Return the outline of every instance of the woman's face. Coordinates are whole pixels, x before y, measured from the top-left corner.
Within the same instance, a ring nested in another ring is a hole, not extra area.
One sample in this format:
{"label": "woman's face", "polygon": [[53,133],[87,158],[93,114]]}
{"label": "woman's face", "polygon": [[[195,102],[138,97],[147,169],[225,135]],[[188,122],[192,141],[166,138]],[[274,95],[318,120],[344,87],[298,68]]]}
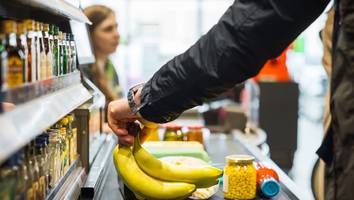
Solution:
{"label": "woman's face", "polygon": [[112,13],[104,20],[99,24],[96,27],[93,32],[93,42],[96,53],[104,54],[108,55],[115,52],[116,49],[119,44],[120,34],[119,36],[118,29],[118,25],[116,21],[115,15]]}

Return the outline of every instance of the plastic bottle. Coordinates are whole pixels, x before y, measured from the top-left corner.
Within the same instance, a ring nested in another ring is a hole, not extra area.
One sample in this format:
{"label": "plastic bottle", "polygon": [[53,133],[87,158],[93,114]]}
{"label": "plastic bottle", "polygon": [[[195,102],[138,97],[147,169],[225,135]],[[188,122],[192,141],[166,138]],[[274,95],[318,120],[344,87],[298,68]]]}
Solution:
{"label": "plastic bottle", "polygon": [[255,166],[256,166],[257,174],[257,187],[260,194],[262,196],[269,198],[271,198],[277,195],[280,191],[279,180],[278,174],[272,169],[265,166],[261,162],[257,162]]}

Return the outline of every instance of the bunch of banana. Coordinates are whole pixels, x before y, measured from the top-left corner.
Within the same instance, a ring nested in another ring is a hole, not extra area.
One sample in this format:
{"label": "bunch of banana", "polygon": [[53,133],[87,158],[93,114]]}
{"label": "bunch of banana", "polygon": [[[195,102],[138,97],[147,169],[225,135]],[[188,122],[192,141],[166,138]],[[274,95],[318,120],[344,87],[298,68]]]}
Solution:
{"label": "bunch of banana", "polygon": [[122,146],[117,146],[114,150],[114,163],[117,170],[123,181],[130,190],[142,197],[153,200],[181,199],[184,199],[191,195],[196,189],[195,185],[186,183],[176,182],[165,182],[151,177],[142,171],[137,164],[130,147]]}
{"label": "bunch of banana", "polygon": [[163,162],[157,159],[141,146],[139,136],[140,130],[136,135],[133,148],[124,146],[116,147],[114,151],[114,163],[119,174],[128,188],[138,195],[147,199],[152,199],[156,200],[163,199],[184,199],[191,195],[197,188],[203,188],[212,186],[218,184],[218,179],[222,174],[222,170],[209,166],[205,166],[191,167],[183,165],[181,166]]}
{"label": "bunch of banana", "polygon": [[222,170],[211,166],[204,166],[206,165],[198,166],[174,165],[159,160],[152,155],[142,147],[140,143],[139,136],[137,136],[134,141],[133,154],[137,163],[142,170],[147,174],[157,179],[166,181],[170,181],[190,183],[196,185],[197,188],[204,188],[212,186],[218,184],[218,179],[222,174]]}

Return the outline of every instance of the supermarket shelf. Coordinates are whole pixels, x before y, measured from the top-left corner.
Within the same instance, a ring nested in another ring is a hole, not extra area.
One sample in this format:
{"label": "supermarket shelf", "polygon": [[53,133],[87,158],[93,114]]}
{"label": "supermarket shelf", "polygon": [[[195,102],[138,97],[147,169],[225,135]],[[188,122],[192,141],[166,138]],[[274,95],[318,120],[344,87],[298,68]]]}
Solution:
{"label": "supermarket shelf", "polygon": [[1,3],[1,15],[6,16],[10,16],[12,15],[11,11],[12,11],[19,6],[21,6],[21,8],[32,9],[38,9],[55,15],[85,23],[91,24],[91,23],[84,13],[80,10],[82,9],[76,7],[69,3],[62,0],[14,0],[12,1],[8,1]]}
{"label": "supermarket shelf", "polygon": [[0,133],[0,163],[2,163],[6,158],[29,142],[47,128],[52,125],[67,114],[91,98],[89,91],[80,83],[77,83],[49,94],[40,97],[18,106],[13,110],[0,115],[0,122],[1,126]]}
{"label": "supermarket shelf", "polygon": [[48,94],[55,92],[72,85],[81,83],[80,72],[75,70],[75,72],[65,75],[31,83],[15,88],[9,89],[0,93],[2,101],[18,105]]}
{"label": "supermarket shelf", "polygon": [[81,199],[101,199],[102,191],[103,193],[105,183],[108,175],[110,163],[112,159],[112,154],[113,150],[117,143],[117,139],[111,135],[107,135],[104,142],[101,146],[102,146],[99,151],[94,161],[91,166],[87,179],[84,185],[81,189]]}
{"label": "supermarket shelf", "polygon": [[78,158],[70,167],[67,173],[60,179],[56,185],[49,193],[46,198],[46,200],[63,199],[77,199],[80,194],[80,190],[86,178],[86,174],[84,170],[81,166],[80,163],[80,159]]}

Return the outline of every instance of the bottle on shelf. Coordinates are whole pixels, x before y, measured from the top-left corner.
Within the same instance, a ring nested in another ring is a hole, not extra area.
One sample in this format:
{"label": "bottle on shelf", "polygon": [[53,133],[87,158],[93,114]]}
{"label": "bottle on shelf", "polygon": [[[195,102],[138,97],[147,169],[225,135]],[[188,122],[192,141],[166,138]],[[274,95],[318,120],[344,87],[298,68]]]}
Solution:
{"label": "bottle on shelf", "polygon": [[65,36],[66,40],[65,38],[66,45],[67,59],[67,73],[73,72],[72,71],[72,54],[70,44],[70,39],[71,35],[70,37],[71,34],[70,33],[66,33],[66,38]]}
{"label": "bottle on shelf", "polygon": [[39,34],[40,30],[40,26],[39,22],[35,21],[34,22],[35,43],[36,59],[36,67],[35,65],[36,70],[35,79],[33,79],[33,81],[37,81],[40,80],[41,72],[41,46],[40,35],[42,34]]}
{"label": "bottle on shelf", "polygon": [[59,40],[60,58],[61,56],[60,61],[60,75],[63,75],[67,73],[67,64],[68,64],[66,43],[66,33],[64,33],[60,31],[59,34]]}
{"label": "bottle on shelf", "polygon": [[56,76],[60,75],[60,58],[59,41],[59,27],[53,25],[53,52],[54,60],[53,67],[54,75]]}
{"label": "bottle on shelf", "polygon": [[52,53],[51,58],[52,70],[51,75],[54,76],[55,76],[55,72],[53,71],[55,71],[54,66],[55,65],[54,60],[54,25],[50,24],[49,26],[48,37],[48,44],[50,52]]}
{"label": "bottle on shelf", "polygon": [[28,144],[25,148],[25,163],[27,171],[28,181],[28,187],[26,192],[26,196],[28,200],[32,200],[35,199],[37,190],[36,192],[35,189],[37,189],[33,187],[34,185],[34,180],[35,182],[34,175],[34,170],[32,167],[33,165],[31,157],[32,152],[31,151],[31,146],[29,145]]}
{"label": "bottle on shelf", "polygon": [[[3,72],[4,68],[2,65],[3,61],[2,63],[2,56],[1,56],[3,51],[4,51],[5,48],[4,43],[4,37],[5,39],[4,32],[2,31],[0,31],[0,91],[4,90],[3,89],[3,87],[5,79],[4,75],[5,73]],[[0,105],[0,112],[2,111],[2,107]]]}
{"label": "bottle on shelf", "polygon": [[16,194],[16,181],[18,170],[17,159],[18,159],[16,155],[11,157],[1,166],[0,173],[0,199],[14,199]]}
{"label": "bottle on shelf", "polygon": [[19,156],[20,156],[19,163],[19,172],[17,178],[17,190],[16,195],[17,195],[16,199],[30,199],[28,196],[27,191],[29,190],[30,184],[31,184],[29,179],[27,165],[25,161],[25,153],[24,149],[20,151]]}
{"label": "bottle on shelf", "polygon": [[5,48],[1,55],[2,59],[2,70],[4,74],[5,78],[3,89],[16,87],[23,84],[23,73],[24,59],[22,50],[18,48],[17,44],[16,33],[16,22],[12,20],[3,20],[3,29],[5,33]]}
{"label": "bottle on shelf", "polygon": [[50,176],[49,187],[52,188],[53,188],[59,179],[60,178],[61,164],[61,143],[60,145],[59,135],[60,133],[58,129],[49,129],[49,146],[48,144],[49,152],[49,172]]}
{"label": "bottle on shelf", "polygon": [[32,164],[30,168],[32,171],[33,180],[32,183],[32,187],[34,194],[34,199],[40,199],[42,195],[40,188],[40,177],[39,164],[36,157],[35,142],[36,141],[32,141],[30,144],[30,159]]}
{"label": "bottle on shelf", "polygon": [[66,173],[70,165],[69,164],[69,140],[67,127],[69,122],[68,117],[65,117],[61,119],[59,123],[61,124],[61,134],[64,141],[64,145],[63,166],[63,176]]}
{"label": "bottle on shelf", "polygon": [[50,189],[50,167],[49,163],[50,159],[49,154],[49,146],[48,148],[49,142],[49,134],[46,132],[42,135],[44,139],[43,146],[43,155],[46,162],[46,165],[44,166],[45,178],[45,184],[46,182],[45,188],[48,195],[48,193]]}
{"label": "bottle on shelf", "polygon": [[34,25],[34,21],[30,19],[26,19],[28,20],[24,20],[25,25],[26,23],[27,34],[26,36],[28,53],[27,54],[27,70],[25,70],[26,74],[25,73],[26,78],[26,82],[30,83],[31,82],[35,80],[36,76],[36,56],[36,49],[35,38]]}
{"label": "bottle on shelf", "polygon": [[26,27],[24,23],[22,22],[17,22],[17,33],[16,31],[17,37],[17,48],[21,50],[22,56],[24,59],[23,70],[23,78],[22,82],[25,83],[27,82],[26,79],[28,60],[28,49],[26,43]]}
{"label": "bottle on shelf", "polygon": [[42,31],[43,36],[44,48],[46,56],[46,72],[45,77],[48,78],[52,77],[53,65],[53,55],[52,50],[50,46],[51,41],[50,43],[51,37],[49,31],[50,30],[49,25],[50,24],[43,24],[43,33]]}
{"label": "bottle on shelf", "polygon": [[46,52],[44,42],[43,27],[43,23],[39,22],[38,24],[39,28],[38,33],[40,48],[40,69],[39,80],[44,80],[48,77],[46,77],[47,71],[47,65]]}
{"label": "bottle on shelf", "polygon": [[36,160],[38,164],[39,174],[39,184],[38,191],[39,199],[44,199],[46,195],[47,191],[46,190],[46,170],[45,172],[47,162],[44,155],[44,144],[45,140],[43,136],[38,136],[35,140],[35,154]]}
{"label": "bottle on shelf", "polygon": [[75,46],[74,35],[72,34],[70,34],[70,44],[72,60],[72,65],[71,72],[74,72],[77,68],[77,60],[76,60],[77,58],[76,53],[77,55],[76,44]]}

